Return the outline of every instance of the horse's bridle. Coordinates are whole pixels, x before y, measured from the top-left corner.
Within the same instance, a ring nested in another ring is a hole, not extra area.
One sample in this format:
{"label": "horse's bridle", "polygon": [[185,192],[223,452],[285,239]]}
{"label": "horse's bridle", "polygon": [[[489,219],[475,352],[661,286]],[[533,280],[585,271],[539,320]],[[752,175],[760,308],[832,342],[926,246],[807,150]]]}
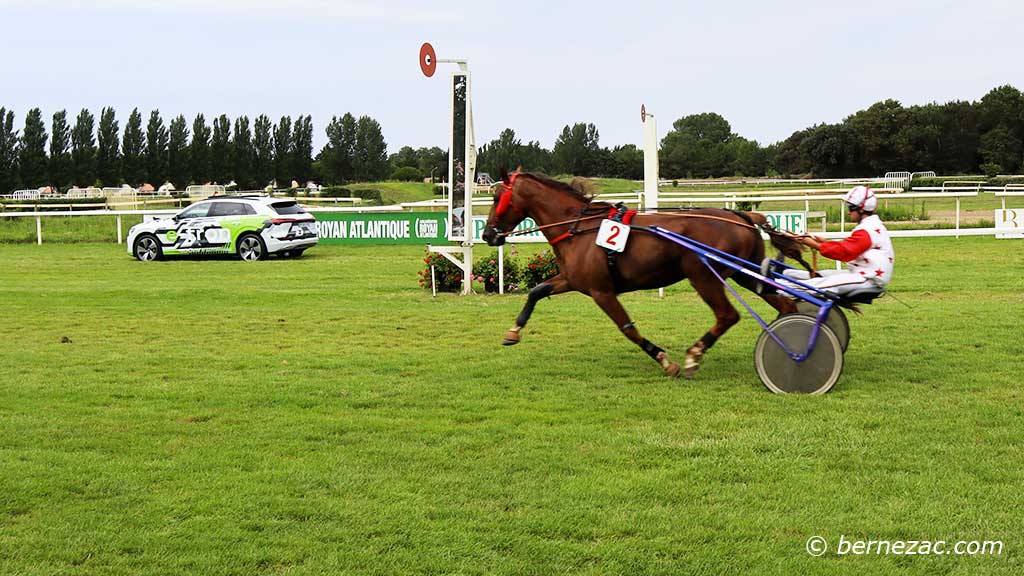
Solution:
{"label": "horse's bridle", "polygon": [[495,216],[500,218],[511,208],[522,221],[526,214],[512,203],[512,193],[515,181],[519,174],[519,171],[510,175],[508,183],[502,182],[501,185],[502,192],[495,211]]}

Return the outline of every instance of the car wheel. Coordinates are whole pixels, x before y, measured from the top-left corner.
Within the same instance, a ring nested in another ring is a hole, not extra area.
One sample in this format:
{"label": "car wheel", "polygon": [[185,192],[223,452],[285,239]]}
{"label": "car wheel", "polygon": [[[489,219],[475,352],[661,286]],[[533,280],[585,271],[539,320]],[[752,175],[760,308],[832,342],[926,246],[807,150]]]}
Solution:
{"label": "car wheel", "polygon": [[148,261],[161,260],[163,257],[162,248],[158,240],[154,235],[148,234],[142,234],[135,239],[133,247],[133,253],[139,261]]}
{"label": "car wheel", "polygon": [[237,240],[236,253],[239,258],[244,261],[256,261],[265,259],[267,254],[267,249],[261,237],[255,234],[249,233],[242,236]]}

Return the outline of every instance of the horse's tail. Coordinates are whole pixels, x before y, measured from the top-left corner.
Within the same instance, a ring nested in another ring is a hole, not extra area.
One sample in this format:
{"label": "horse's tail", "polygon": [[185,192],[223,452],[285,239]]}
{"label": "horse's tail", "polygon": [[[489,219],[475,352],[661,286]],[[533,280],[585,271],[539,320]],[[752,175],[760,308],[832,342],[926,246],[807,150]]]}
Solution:
{"label": "horse's tail", "polygon": [[749,217],[753,224],[765,232],[769,237],[771,244],[776,248],[785,256],[797,261],[813,274],[814,270],[802,257],[803,249],[803,245],[792,236],[784,232],[777,230],[767,222],[767,218],[762,214],[757,212],[750,211],[744,213]]}

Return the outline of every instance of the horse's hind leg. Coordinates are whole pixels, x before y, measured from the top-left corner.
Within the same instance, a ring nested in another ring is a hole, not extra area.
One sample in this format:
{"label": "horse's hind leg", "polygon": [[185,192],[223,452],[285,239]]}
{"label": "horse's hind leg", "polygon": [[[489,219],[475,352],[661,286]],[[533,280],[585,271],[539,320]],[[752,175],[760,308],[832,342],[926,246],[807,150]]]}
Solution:
{"label": "horse's hind leg", "polygon": [[738,284],[751,291],[758,294],[762,299],[774,308],[781,314],[788,314],[796,312],[796,305],[791,299],[781,294],[775,289],[769,285],[765,284],[759,294],[756,285],[760,282],[753,277],[740,273],[733,276]]}
{"label": "horse's hind leg", "polygon": [[527,301],[517,318],[514,327],[508,330],[504,336],[503,345],[507,346],[517,344],[520,340],[520,331],[525,327],[531,316],[538,301],[545,297],[570,291],[569,283],[559,274],[533,287],[527,295]]}
{"label": "horse's hind leg", "polygon": [[714,277],[691,278],[691,283],[701,297],[712,310],[716,318],[716,324],[696,342],[687,352],[684,364],[684,376],[691,379],[698,371],[702,357],[727,330],[739,321],[740,315],[727,298],[723,284]]}
{"label": "horse's hind leg", "polygon": [[613,320],[625,336],[642,348],[649,356],[660,364],[666,375],[676,378],[680,373],[680,366],[675,362],[671,361],[665,351],[640,335],[638,331],[619,301],[613,292],[592,292],[591,296],[597,305]]}

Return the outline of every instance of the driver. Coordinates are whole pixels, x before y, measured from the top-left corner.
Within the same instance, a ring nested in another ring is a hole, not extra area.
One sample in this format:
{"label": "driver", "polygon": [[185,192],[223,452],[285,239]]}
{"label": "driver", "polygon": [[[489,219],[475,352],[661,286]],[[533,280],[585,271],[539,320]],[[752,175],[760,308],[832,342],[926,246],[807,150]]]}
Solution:
{"label": "driver", "polygon": [[819,277],[811,278],[806,270],[786,269],[783,274],[812,286],[842,295],[865,289],[884,290],[892,278],[895,257],[892,243],[885,226],[876,214],[877,198],[867,186],[856,186],[847,193],[845,197],[850,220],[857,224],[850,236],[841,241],[828,241],[818,236],[808,236],[800,239],[801,243],[829,258],[847,263],[846,270],[822,270]]}

